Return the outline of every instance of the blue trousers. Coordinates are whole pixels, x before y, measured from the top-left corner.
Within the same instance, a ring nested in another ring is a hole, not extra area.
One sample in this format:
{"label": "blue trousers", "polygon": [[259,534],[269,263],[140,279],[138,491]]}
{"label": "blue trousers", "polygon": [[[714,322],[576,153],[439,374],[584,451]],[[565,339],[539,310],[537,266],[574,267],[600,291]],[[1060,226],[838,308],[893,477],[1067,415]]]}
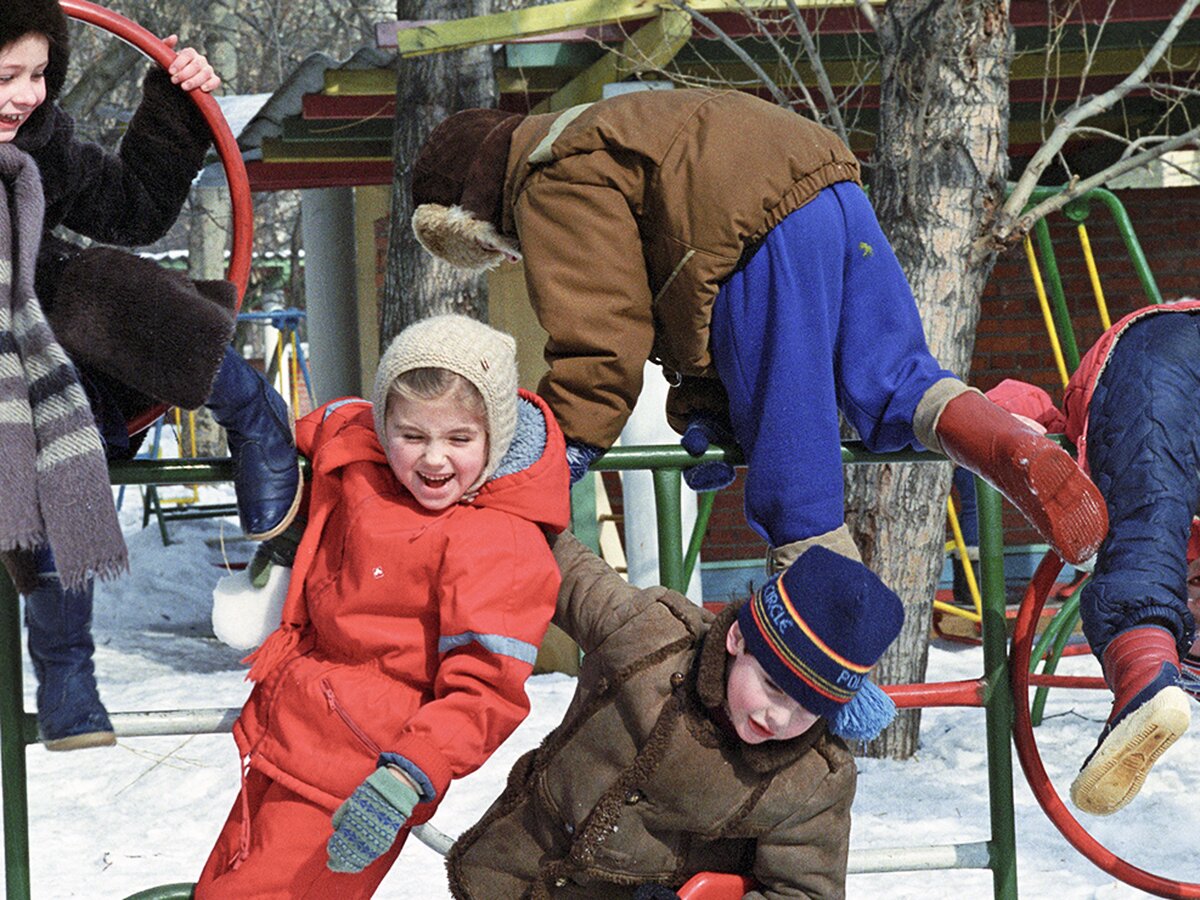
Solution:
{"label": "blue trousers", "polygon": [[912,292],[861,188],[848,182],[830,186],[775,227],[747,263],[725,282],[715,299],[710,344],[717,372],[727,392],[733,432],[746,457],[745,509],[749,525],[775,547],[837,528],[844,520],[844,486],[838,416],[839,408],[870,450],[884,452],[917,445],[911,422],[918,403],[930,385],[951,374],[930,355]]}
{"label": "blue trousers", "polygon": [[1173,631],[1182,654],[1193,641],[1194,622],[1186,604],[1186,553],[1192,518],[1200,509],[1200,313],[1159,313],[1133,323],[1119,339],[1098,382],[1089,407],[1087,454],[1091,477],[1107,502],[1110,530],[1098,553],[1093,576],[1080,595],[1083,630],[1095,655],[1101,656],[1108,643],[1124,630],[1153,621]]}

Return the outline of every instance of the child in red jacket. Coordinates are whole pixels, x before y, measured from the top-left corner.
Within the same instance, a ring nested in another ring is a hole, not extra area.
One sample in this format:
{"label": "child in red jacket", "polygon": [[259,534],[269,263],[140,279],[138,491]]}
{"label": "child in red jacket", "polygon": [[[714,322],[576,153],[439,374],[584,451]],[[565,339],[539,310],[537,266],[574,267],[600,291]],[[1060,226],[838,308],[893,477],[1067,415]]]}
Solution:
{"label": "child in red jacket", "polygon": [[371,403],[356,399],[331,402],[300,421],[296,438],[312,463],[313,478],[281,625],[252,657],[250,676],[257,684],[233,729],[245,772],[243,787],[197,884],[196,897],[370,897],[397,856],[410,827],[431,818],[452,780],[477,768],[526,716],[529,706],[523,687],[552,614],[560,578],[543,530],[562,531],[569,519],[568,476],[561,433],[541,399],[517,389],[515,345],[510,337],[461,315],[427,318],[400,333],[381,359]]}

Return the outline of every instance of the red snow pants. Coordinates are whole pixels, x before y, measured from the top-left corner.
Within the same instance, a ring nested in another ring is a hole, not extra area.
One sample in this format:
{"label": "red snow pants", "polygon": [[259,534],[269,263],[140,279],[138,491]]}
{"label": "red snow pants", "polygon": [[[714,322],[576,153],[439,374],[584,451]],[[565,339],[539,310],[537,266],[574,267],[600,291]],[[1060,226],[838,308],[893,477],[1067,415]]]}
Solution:
{"label": "red snow pants", "polygon": [[[326,844],[332,833],[331,813],[286,788],[259,771],[250,770],[195,888],[194,900],[364,900],[371,897],[398,856],[409,831],[405,827],[390,850],[360,873],[334,873],[327,868]],[[247,852],[235,866],[241,852],[244,834],[249,840]]]}

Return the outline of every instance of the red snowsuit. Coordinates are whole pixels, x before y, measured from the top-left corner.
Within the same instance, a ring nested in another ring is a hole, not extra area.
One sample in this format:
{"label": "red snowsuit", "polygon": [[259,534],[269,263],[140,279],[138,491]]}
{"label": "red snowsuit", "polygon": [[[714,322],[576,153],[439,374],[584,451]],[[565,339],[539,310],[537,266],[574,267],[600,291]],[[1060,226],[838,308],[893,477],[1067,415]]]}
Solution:
{"label": "red snowsuit", "polygon": [[[542,529],[561,531],[569,522],[568,476],[561,432],[543,400],[523,391],[522,421],[541,420],[546,440],[541,456],[523,469],[488,480],[473,501],[441,511],[426,510],[395,480],[376,435],[370,402],[334,401],[306,416],[297,425],[297,446],[313,463],[307,525],[297,552],[281,626],[254,655],[250,677],[257,682],[233,730],[248,778],[201,879],[196,896],[370,896],[400,847],[359,875],[333,874],[324,868],[331,813],[380,763],[381,754],[405,770],[423,791],[408,826],[431,818],[451,781],[476,769],[526,716],[530,707],[523,687],[554,609],[560,577]],[[264,795],[319,808],[320,815],[306,818],[293,812],[277,832],[258,815],[271,813]],[[297,865],[309,873],[298,879]]]}

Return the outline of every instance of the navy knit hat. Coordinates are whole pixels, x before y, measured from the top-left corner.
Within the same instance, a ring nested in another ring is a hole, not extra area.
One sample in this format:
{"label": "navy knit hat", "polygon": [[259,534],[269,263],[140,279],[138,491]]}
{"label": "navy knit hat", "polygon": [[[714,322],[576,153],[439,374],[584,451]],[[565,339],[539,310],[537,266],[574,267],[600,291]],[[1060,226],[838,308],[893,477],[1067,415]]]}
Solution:
{"label": "navy knit hat", "polygon": [[866,675],[898,634],[905,618],[901,599],[864,565],[819,545],[809,548],[784,572],[764,585],[740,610],[737,618],[749,652],[784,691],[809,711],[827,719],[830,730],[839,736],[861,740],[872,739],[891,721],[896,707]]}

